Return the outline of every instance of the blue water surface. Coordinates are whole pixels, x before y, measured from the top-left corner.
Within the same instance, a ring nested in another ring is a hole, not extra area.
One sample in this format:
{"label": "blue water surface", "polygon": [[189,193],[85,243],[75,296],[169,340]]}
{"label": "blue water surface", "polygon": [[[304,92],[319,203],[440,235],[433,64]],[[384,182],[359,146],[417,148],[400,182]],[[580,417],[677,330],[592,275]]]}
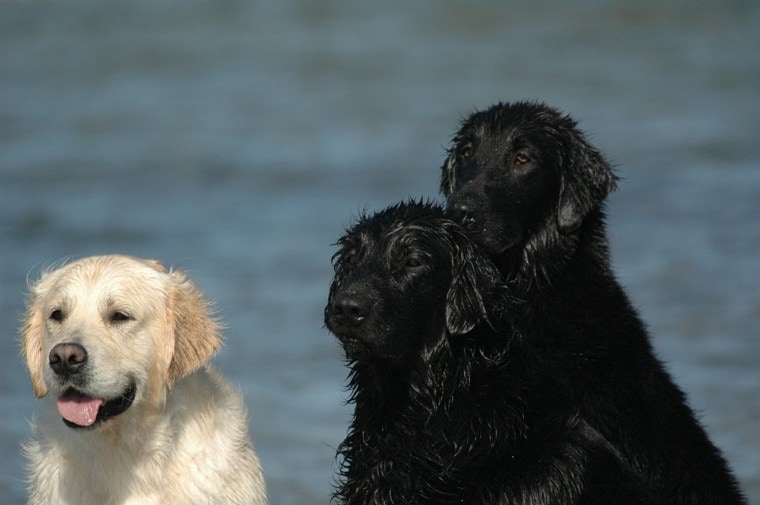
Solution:
{"label": "blue water surface", "polygon": [[217,305],[226,324],[226,345],[213,362],[244,391],[250,411],[250,429],[265,469],[273,505],[328,503],[335,476],[335,448],[345,435],[351,409],[344,405],[346,372],[337,344],[322,324],[335,241],[361,210],[376,210],[409,196],[435,198],[444,148],[462,116],[500,100],[542,99],[574,115],[596,144],[616,165],[622,183],[609,202],[609,227],[615,271],[652,331],[652,342],[735,471],[752,502],[760,504],[760,259],[760,57],[760,4],[753,2],[583,0],[573,3],[433,0],[415,2],[269,1],[8,1],[0,5],[0,333],[7,351],[0,372],[0,502],[11,505],[24,503],[24,461],[19,451],[36,405],[16,341],[28,279],[59,259],[117,252],[158,259],[188,272]]}

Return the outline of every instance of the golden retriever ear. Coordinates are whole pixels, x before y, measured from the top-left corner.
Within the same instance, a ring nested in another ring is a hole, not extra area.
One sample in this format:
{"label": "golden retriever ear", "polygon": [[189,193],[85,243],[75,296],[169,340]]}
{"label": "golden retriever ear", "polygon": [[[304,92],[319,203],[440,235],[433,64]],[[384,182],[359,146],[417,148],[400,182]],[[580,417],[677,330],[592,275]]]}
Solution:
{"label": "golden retriever ear", "polygon": [[45,358],[43,348],[43,334],[45,330],[45,316],[43,313],[43,309],[41,296],[33,290],[27,300],[27,310],[24,319],[21,335],[21,339],[22,353],[25,358],[29,371],[34,393],[37,398],[42,398],[47,394],[48,390],[43,379],[43,372],[45,364]]}
{"label": "golden retriever ear", "polygon": [[167,305],[167,313],[168,333],[170,340],[168,352],[170,358],[167,376],[167,385],[170,390],[176,381],[196,370],[212,356],[221,345],[221,325],[212,315],[212,305],[204,299],[200,290],[179,271],[173,271],[168,274],[170,278],[170,286]]}

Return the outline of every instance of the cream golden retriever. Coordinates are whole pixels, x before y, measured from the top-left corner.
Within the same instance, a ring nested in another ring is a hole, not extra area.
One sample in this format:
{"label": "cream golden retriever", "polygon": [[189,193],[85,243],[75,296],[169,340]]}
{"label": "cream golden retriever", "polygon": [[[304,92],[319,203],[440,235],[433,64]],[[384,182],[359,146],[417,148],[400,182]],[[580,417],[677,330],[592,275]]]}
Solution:
{"label": "cream golden retriever", "polygon": [[45,273],[31,288],[21,339],[35,395],[46,402],[42,413],[34,420],[34,438],[24,447],[30,462],[30,503],[83,505],[136,504],[267,504],[265,481],[247,432],[247,415],[241,395],[205,363],[221,345],[220,327],[198,289],[180,271],[168,271],[157,262],[122,256],[98,256],[85,258]]}

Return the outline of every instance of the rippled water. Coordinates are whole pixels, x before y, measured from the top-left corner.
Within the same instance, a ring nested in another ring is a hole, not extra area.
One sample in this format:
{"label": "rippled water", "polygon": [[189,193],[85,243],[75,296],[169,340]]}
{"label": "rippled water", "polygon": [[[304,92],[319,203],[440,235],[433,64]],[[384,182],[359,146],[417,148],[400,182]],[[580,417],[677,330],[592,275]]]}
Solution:
{"label": "rippled water", "polygon": [[335,342],[322,325],[322,310],[331,276],[332,244],[361,209],[377,209],[409,196],[435,197],[444,147],[463,115],[499,100],[542,99],[573,114],[597,144],[617,165],[623,179],[608,208],[615,269],[652,331],[654,345],[732,465],[753,502],[760,503],[760,260],[760,141],[760,7],[754,2],[576,2],[566,5],[493,1],[291,2],[111,2],[5,1],[0,8],[0,315],[8,359],[0,371],[0,500],[10,505],[24,502],[23,463],[17,446],[29,433],[28,420],[36,407],[16,343],[27,277],[60,258],[115,252],[155,258],[188,271],[218,305],[227,327],[226,345],[214,363],[243,389],[250,409],[251,431],[265,468],[273,504],[327,503],[334,476],[334,449],[344,436],[351,411],[343,404],[345,371]]}

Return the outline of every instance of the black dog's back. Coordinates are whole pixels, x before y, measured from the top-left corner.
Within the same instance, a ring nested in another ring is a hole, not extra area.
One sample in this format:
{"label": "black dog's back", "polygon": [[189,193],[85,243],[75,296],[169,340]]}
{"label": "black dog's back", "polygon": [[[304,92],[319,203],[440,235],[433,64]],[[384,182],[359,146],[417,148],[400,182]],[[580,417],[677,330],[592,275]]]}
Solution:
{"label": "black dog's back", "polygon": [[338,242],[341,248],[335,258],[336,271],[325,313],[326,326],[340,339],[350,367],[351,399],[356,411],[347,437],[341,446],[342,477],[335,496],[343,504],[556,504],[653,504],[647,489],[600,433],[577,414],[566,388],[567,380],[536,356],[532,346],[510,330],[509,314],[503,311],[508,301],[496,268],[455,223],[445,218],[436,206],[411,203],[395,206],[370,217],[364,217]]}
{"label": "black dog's back", "polygon": [[693,415],[684,397],[655,356],[644,326],[611,271],[604,225],[603,200],[615,186],[615,177],[603,156],[589,144],[570,117],[540,103],[522,103],[497,105],[468,117],[455,137],[443,168],[441,188],[448,197],[449,211],[467,223],[470,234],[491,251],[518,302],[511,306],[517,330],[535,343],[541,356],[569,375],[574,397],[584,417],[598,430],[645,476],[665,503],[714,505],[745,503],[726,464]]}

